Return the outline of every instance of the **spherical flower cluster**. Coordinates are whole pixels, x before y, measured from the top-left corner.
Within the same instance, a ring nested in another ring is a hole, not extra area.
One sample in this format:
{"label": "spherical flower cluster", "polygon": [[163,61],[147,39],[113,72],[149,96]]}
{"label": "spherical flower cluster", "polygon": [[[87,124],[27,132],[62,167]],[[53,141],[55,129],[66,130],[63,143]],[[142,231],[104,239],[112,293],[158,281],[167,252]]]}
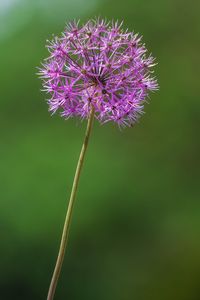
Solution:
{"label": "spherical flower cluster", "polygon": [[154,65],[154,58],[146,55],[147,50],[141,42],[141,37],[134,33],[122,30],[122,23],[114,22],[109,22],[99,19],[89,21],[84,25],[80,26],[78,22],[73,22],[68,25],[60,38],[56,37],[50,42],[48,41],[48,48],[50,55],[43,63],[39,73],[43,80],[44,90],[51,95],[49,100],[48,98],[49,110],[54,114],[58,109],[63,117],[67,118],[75,116],[82,118],[88,118],[92,105],[95,112],[95,117],[102,123],[113,121],[121,125],[131,126],[138,118],[143,111],[143,105],[149,91],[158,89],[157,81],[150,75],[153,73],[151,69]]}

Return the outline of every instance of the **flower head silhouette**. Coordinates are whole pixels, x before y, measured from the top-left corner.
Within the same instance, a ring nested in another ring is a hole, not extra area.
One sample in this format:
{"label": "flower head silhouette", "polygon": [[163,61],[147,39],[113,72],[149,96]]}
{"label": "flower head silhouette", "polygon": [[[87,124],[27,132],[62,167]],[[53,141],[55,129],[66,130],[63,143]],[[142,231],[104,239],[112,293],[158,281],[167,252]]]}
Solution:
{"label": "flower head silhouette", "polygon": [[52,41],[48,42],[48,49],[51,55],[45,60],[39,73],[43,79],[44,90],[51,96],[48,100],[49,110],[53,113],[60,110],[61,116],[66,118],[77,116],[81,118],[88,118],[91,108],[94,107],[94,116],[102,123],[113,121],[117,123],[121,126],[130,126],[136,121],[143,111],[143,104],[148,95],[148,92],[158,89],[158,85],[156,79],[152,77],[154,62],[154,58],[146,54],[147,50],[138,35],[122,29],[122,23],[114,22],[108,22],[99,18],[89,21],[80,27],[79,22],[71,22],[64,31],[61,37],[55,37]]}

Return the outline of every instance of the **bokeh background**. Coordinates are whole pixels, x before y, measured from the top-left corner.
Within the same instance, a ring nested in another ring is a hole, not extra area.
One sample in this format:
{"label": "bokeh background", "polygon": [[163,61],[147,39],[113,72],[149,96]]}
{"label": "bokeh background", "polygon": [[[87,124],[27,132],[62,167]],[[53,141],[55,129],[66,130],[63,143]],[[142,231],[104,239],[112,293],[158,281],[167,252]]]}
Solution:
{"label": "bokeh background", "polygon": [[89,18],[100,15],[107,18],[124,19],[124,26],[143,35],[147,47],[157,59],[156,75],[160,85],[160,91],[151,95],[150,105],[146,105],[146,113],[135,127],[121,131],[113,124],[101,125],[95,124],[75,206],[68,249],[55,299],[136,300],[200,300],[200,225],[199,156],[200,152],[199,127],[200,91],[199,87],[200,51],[199,39],[200,33],[199,11],[200,4],[198,0],[187,1],[175,0],[34,0],[0,0],[0,99],[1,103],[0,116],[1,139],[0,148],[0,300],[23,299],[34,300],[45,299],[55,262],[69,194],[86,124],[75,120],[65,121],[58,116],[50,117],[44,95],[40,90],[42,84],[35,74],[40,63],[47,55],[45,40],[62,31],[66,22],[75,18],[85,21]]}

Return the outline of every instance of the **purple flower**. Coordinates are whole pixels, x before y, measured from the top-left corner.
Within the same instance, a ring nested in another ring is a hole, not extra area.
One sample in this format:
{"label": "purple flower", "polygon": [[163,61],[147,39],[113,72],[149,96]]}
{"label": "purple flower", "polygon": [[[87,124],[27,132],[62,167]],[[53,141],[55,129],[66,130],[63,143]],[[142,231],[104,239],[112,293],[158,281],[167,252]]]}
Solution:
{"label": "purple flower", "polygon": [[66,118],[77,116],[83,119],[88,117],[92,105],[95,111],[95,117],[102,123],[112,121],[124,126],[131,126],[138,118],[143,111],[143,104],[148,95],[149,90],[157,90],[158,86],[157,81],[150,75],[153,73],[151,69],[154,65],[154,58],[146,55],[147,50],[141,42],[141,37],[131,32],[123,31],[122,25],[117,22],[107,22],[104,20],[97,19],[88,21],[84,26],[79,26],[79,22],[73,22],[68,25],[60,38],[56,37],[47,45],[50,55],[45,61],[39,73],[43,79],[44,90],[51,95],[49,100],[48,98],[49,110],[53,113],[60,111],[62,116]]}

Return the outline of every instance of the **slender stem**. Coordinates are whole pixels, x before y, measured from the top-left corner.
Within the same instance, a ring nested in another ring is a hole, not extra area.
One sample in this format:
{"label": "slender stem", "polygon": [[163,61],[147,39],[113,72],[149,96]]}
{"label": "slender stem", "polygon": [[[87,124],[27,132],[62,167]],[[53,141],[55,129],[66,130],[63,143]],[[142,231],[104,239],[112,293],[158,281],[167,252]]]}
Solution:
{"label": "slender stem", "polygon": [[88,121],[84,140],[77,165],[72,188],[66,216],[61,240],[60,245],[59,251],[55,267],[51,281],[48,293],[47,300],[53,300],[57,284],[62,266],[64,258],[69,232],[70,223],[72,215],[72,211],[76,194],[81,171],[83,164],[90,136],[94,118],[94,109],[92,105]]}

